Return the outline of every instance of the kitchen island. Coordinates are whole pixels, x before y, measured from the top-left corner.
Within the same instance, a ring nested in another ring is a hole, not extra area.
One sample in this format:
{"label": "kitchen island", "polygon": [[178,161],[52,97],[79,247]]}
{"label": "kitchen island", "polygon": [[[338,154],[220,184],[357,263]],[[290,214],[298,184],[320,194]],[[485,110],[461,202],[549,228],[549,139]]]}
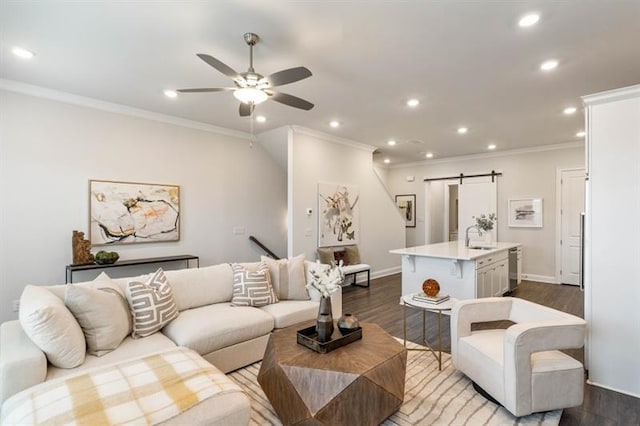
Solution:
{"label": "kitchen island", "polygon": [[437,280],[440,285],[441,291],[456,299],[470,299],[504,295],[509,289],[509,262],[508,257],[509,249],[520,246],[520,243],[499,242],[489,246],[476,246],[466,247],[463,241],[455,241],[391,250],[390,253],[402,255],[402,294],[404,295],[421,291],[423,282],[429,278]]}

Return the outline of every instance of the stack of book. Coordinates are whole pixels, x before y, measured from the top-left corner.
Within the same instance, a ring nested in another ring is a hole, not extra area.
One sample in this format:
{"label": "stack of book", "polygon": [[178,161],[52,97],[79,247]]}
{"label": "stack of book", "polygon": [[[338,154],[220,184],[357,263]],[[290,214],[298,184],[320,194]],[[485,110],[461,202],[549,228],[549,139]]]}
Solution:
{"label": "stack of book", "polygon": [[415,301],[428,303],[435,304],[439,304],[444,302],[450,299],[449,295],[442,292],[433,297],[429,296],[422,292],[413,295],[412,299]]}

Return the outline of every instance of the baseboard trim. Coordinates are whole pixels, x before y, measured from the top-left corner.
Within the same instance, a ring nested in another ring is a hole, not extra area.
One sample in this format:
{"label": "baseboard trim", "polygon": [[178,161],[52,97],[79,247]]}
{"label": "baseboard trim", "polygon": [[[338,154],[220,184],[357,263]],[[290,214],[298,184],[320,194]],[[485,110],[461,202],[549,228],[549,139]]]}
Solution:
{"label": "baseboard trim", "polygon": [[631,396],[636,398],[640,398],[640,394],[638,394],[624,390],[619,389],[614,387],[608,386],[589,380],[586,380],[587,384],[588,384],[602,388],[616,392]]}
{"label": "baseboard trim", "polygon": [[371,279],[379,278],[391,275],[398,273],[401,273],[402,267],[401,265],[394,267],[376,271],[371,273]]}
{"label": "baseboard trim", "polygon": [[549,276],[533,274],[527,274],[523,273],[521,275],[524,280],[540,282],[553,284],[557,284],[555,277],[556,276]]}

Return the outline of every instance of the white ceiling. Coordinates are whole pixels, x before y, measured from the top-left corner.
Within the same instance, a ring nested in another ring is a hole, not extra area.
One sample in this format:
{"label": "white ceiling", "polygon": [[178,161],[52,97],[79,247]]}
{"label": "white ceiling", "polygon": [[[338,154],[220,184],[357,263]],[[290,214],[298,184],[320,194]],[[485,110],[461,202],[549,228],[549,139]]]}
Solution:
{"label": "white ceiling", "polygon": [[[575,133],[583,128],[583,113],[565,117],[561,112],[566,105],[581,106],[579,96],[640,83],[640,0],[466,1],[296,1],[256,0],[181,2],[25,2],[0,0],[0,77],[237,130],[249,132],[249,119],[238,117],[238,103],[229,92],[181,95],[172,101],[162,94],[163,88],[228,87],[232,81],[197,58],[196,53],[209,53],[241,73],[248,67],[248,50],[241,35],[255,31],[262,39],[253,51],[256,71],[264,75],[295,66],[307,66],[314,76],[280,89],[315,103],[315,108],[307,112],[269,101],[259,105],[256,112],[267,117],[267,123],[255,125],[256,133],[292,123],[381,148],[377,159],[388,156],[394,164],[424,160],[424,152],[431,151],[438,158],[485,152],[489,142],[504,150],[577,141]],[[542,14],[537,26],[523,30],[516,25],[520,16],[533,10]],[[38,55],[31,61],[21,60],[10,53],[15,45],[35,51]],[[545,74],[538,69],[541,61],[556,57],[561,63],[555,71]],[[414,110],[404,104],[412,96],[422,101]],[[335,118],[344,125],[332,130],[327,123]],[[463,137],[455,132],[460,124],[470,128]],[[400,142],[393,149],[385,144],[390,137]]]}

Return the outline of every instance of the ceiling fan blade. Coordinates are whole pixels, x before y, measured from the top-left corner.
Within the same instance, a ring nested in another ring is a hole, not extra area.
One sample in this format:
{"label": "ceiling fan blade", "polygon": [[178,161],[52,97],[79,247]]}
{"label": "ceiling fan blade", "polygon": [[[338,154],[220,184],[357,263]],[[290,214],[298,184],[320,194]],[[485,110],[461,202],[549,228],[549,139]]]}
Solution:
{"label": "ceiling fan blade", "polygon": [[272,91],[266,92],[270,95],[270,99],[283,104],[293,107],[305,110],[311,110],[315,105],[303,99],[288,94]]}
{"label": "ceiling fan blade", "polygon": [[178,89],[175,91],[182,93],[191,93],[210,92],[231,91],[235,90],[235,88],[195,88],[193,89]]}
{"label": "ceiling fan blade", "polygon": [[205,54],[197,54],[198,57],[217,70],[231,78],[236,79],[240,77],[238,73],[230,67],[217,59],[209,55]]}
{"label": "ceiling fan blade", "polygon": [[241,117],[245,117],[250,116],[255,106],[254,104],[248,104],[241,102],[240,105],[239,109],[239,113]]}
{"label": "ceiling fan blade", "polygon": [[277,72],[266,77],[262,80],[268,81],[271,87],[289,84],[312,76],[312,72],[305,67],[296,67]]}

